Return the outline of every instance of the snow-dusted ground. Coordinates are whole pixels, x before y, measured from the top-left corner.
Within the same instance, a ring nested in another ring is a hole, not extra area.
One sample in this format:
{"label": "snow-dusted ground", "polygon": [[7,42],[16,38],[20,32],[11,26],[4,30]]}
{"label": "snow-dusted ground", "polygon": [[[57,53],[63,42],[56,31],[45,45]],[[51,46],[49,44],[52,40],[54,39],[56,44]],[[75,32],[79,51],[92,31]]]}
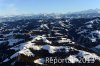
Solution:
{"label": "snow-dusted ground", "polygon": [[[44,39],[44,36],[36,36],[38,37],[36,37],[32,40],[26,43],[20,44],[24,46],[21,48],[20,47],[20,51],[17,52],[9,58],[6,59],[2,62],[6,62],[13,58],[14,58],[19,55],[22,54],[24,54],[26,56],[30,56],[34,57],[36,55],[30,51],[29,48],[33,49],[34,50],[39,50],[43,49],[46,50],[51,54],[55,53],[56,52],[62,52],[61,49],[65,49],[65,53],[71,52],[69,51],[72,50],[77,50],[78,52],[78,54],[72,55],[71,55],[66,59],[70,61],[70,63],[77,63],[75,62],[80,63],[82,63],[78,60],[80,59],[76,57],[81,57],[88,61],[90,61],[88,59],[94,58],[95,60],[93,61],[98,60],[100,61],[100,57],[95,54],[91,53],[81,50],[79,50],[69,46],[57,46],[45,45],[39,46],[34,44],[33,42],[37,40],[40,40],[40,37],[43,39]],[[45,59],[44,58],[40,58],[35,60],[34,59],[34,63],[40,64],[44,64]],[[43,41],[46,42],[46,41],[49,42],[47,40]],[[18,46],[17,49],[19,49],[19,48]],[[13,49],[12,47],[11,49]]]}
{"label": "snow-dusted ground", "polygon": [[[7,38],[8,43],[8,47],[9,47],[11,48],[7,48],[7,52],[9,50],[13,50],[14,52],[14,53],[5,58],[4,58],[2,63],[6,62],[10,62],[9,61],[16,58],[16,60],[14,60],[12,64],[16,63],[19,59],[20,61],[21,56],[20,55],[24,55],[30,60],[29,58],[33,58],[32,59],[32,63],[40,64],[42,65],[46,64],[45,61],[46,60],[44,56],[42,57],[43,54],[47,53],[47,55],[45,55],[46,57],[49,53],[51,57],[52,56],[63,57],[65,58],[71,63],[83,63],[80,61],[80,57],[81,58],[87,61],[91,61],[96,62],[94,61],[96,60],[100,62],[100,56],[99,56],[95,53],[89,52],[91,51],[85,51],[89,49],[82,49],[85,48],[79,45],[77,45],[77,42],[73,41],[75,40],[70,38],[75,38],[68,35],[70,34],[67,35],[68,32],[70,27],[72,26],[69,21],[70,20],[64,20],[66,21],[60,20],[56,22],[58,23],[54,23],[57,21],[55,21],[51,23],[52,27],[51,29],[49,25],[48,24],[48,23],[43,24],[41,23],[45,21],[41,19],[36,21],[42,24],[36,25],[35,26],[35,27],[38,26],[38,28],[30,30],[28,33],[27,31],[29,30],[25,30],[27,33],[21,33],[20,31],[24,31],[20,28],[24,28],[27,27],[30,22],[24,23],[27,25],[22,25],[20,26],[18,25],[11,30],[11,28],[7,31],[10,31],[10,30],[12,31],[6,34],[2,34],[3,36],[3,38]],[[95,19],[95,20],[90,21],[84,24],[86,26],[82,26],[80,27],[76,30],[77,34],[86,37],[84,38],[89,38],[92,42],[96,42],[99,38],[100,40],[100,30],[89,30],[92,29],[94,25],[92,24],[96,23],[100,23],[97,21],[100,21],[99,19]],[[28,35],[32,38],[30,40],[26,41],[24,40],[27,38],[23,39],[14,38],[14,35],[25,35],[23,34]],[[45,31],[47,30],[47,34],[38,35],[31,34],[33,30],[33,32],[38,32],[39,29],[41,29],[40,32]],[[93,49],[97,51],[98,50],[100,50],[100,46],[98,43],[98,45],[90,49],[94,50]],[[0,30],[3,30],[4,28],[4,27],[8,26],[8,25],[4,23],[5,26]],[[4,40],[2,40],[1,39],[0,44],[4,42]],[[84,33],[88,33],[87,32],[89,33],[85,36],[84,35]],[[22,41],[24,42],[21,43],[17,43],[21,41]],[[19,31],[18,33],[16,30],[19,29]],[[94,35],[94,34],[97,36],[96,38]],[[63,32],[64,30],[65,32],[65,33]],[[51,34],[49,33],[52,32]],[[4,30],[6,31],[8,30]],[[18,57],[20,56],[20,58]],[[94,58],[95,60],[93,60]],[[32,26],[33,28],[33,25]],[[15,34],[14,32],[15,31]],[[80,48],[81,47],[83,48]],[[41,53],[42,52],[44,53]]]}

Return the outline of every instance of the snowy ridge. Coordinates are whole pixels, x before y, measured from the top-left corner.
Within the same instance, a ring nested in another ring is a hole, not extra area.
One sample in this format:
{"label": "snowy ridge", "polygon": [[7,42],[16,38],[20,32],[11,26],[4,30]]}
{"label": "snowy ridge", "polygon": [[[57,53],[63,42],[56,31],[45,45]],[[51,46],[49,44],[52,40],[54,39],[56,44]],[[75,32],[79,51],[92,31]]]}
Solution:
{"label": "snowy ridge", "polygon": [[[42,65],[48,65],[51,63],[46,63],[46,57],[55,57],[63,59],[65,59],[70,63],[84,63],[91,62],[91,61],[95,63],[100,63],[100,58],[99,53],[100,49],[99,45],[100,45],[99,39],[100,41],[100,20],[99,18],[87,19],[81,18],[77,19],[69,18],[70,19],[62,18],[58,18],[54,19],[51,19],[49,23],[49,19],[31,19],[18,21],[12,22],[8,22],[0,23],[1,27],[0,28],[0,56],[3,56],[1,57],[0,58],[0,64],[4,64],[13,65],[13,66],[21,62],[24,65],[28,65],[32,64],[33,65],[37,64]],[[79,61],[82,59],[86,61],[86,62]],[[80,22],[83,21],[85,22]],[[93,60],[94,59],[96,60]]]}

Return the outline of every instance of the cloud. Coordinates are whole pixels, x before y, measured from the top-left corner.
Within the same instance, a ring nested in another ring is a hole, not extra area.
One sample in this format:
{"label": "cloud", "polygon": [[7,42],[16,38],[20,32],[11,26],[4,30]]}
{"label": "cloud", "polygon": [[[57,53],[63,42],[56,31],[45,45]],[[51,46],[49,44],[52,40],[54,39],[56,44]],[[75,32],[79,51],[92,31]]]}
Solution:
{"label": "cloud", "polygon": [[[26,10],[24,8],[20,8],[18,4],[20,2],[20,0],[15,0],[15,1],[14,0],[0,0],[0,16],[6,16],[6,15],[9,16],[9,15],[22,15],[22,14],[31,14],[28,12],[28,10]],[[15,2],[18,2],[18,3]],[[24,9],[24,10],[23,9]]]}
{"label": "cloud", "polygon": [[17,15],[19,13],[17,7],[13,4],[9,4],[6,9],[8,14],[12,14]]}
{"label": "cloud", "polygon": [[5,9],[4,7],[2,11],[4,12],[1,12],[0,16],[1,15],[18,15],[19,13],[19,9],[13,4],[9,4],[5,6]]}

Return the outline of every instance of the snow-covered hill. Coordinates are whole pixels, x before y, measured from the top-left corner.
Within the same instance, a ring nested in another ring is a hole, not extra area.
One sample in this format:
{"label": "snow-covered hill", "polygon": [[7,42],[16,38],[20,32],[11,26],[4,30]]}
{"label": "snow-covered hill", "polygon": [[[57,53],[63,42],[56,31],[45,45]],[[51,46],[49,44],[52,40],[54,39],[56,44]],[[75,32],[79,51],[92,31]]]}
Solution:
{"label": "snow-covered hill", "polygon": [[[14,21],[4,22],[0,23],[0,65],[11,65],[9,66],[19,65],[28,66],[26,65],[33,66],[40,64],[38,65],[45,65],[49,66],[50,65],[54,65],[54,63],[47,63],[46,60],[47,56],[49,59],[50,57],[62,59],[67,59],[65,60],[69,63],[100,63],[100,57],[99,53],[100,49],[99,44],[100,46],[100,40],[99,42],[100,36],[99,37],[100,31],[100,18],[80,18],[76,19],[72,18],[59,18],[45,19],[41,19],[27,18],[29,19],[12,20]],[[62,63],[65,64],[65,61]],[[58,63],[55,64],[59,65]]]}

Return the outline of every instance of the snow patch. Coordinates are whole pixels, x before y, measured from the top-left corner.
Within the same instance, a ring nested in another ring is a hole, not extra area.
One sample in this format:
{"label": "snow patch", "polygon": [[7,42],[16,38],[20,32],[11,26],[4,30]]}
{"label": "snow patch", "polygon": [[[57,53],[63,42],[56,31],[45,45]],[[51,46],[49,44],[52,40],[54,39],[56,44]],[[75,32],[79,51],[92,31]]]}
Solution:
{"label": "snow patch", "polygon": [[45,60],[43,59],[45,58],[41,58],[34,60],[34,64],[35,63],[43,65]]}
{"label": "snow patch", "polygon": [[36,56],[28,49],[25,48],[23,49],[20,51],[19,50],[19,54],[23,54],[27,56]]}
{"label": "snow patch", "polygon": [[99,49],[100,49],[100,45],[98,45],[94,48]]}
{"label": "snow patch", "polygon": [[74,56],[74,55],[70,55],[67,59],[72,63],[75,63],[80,61]]}

